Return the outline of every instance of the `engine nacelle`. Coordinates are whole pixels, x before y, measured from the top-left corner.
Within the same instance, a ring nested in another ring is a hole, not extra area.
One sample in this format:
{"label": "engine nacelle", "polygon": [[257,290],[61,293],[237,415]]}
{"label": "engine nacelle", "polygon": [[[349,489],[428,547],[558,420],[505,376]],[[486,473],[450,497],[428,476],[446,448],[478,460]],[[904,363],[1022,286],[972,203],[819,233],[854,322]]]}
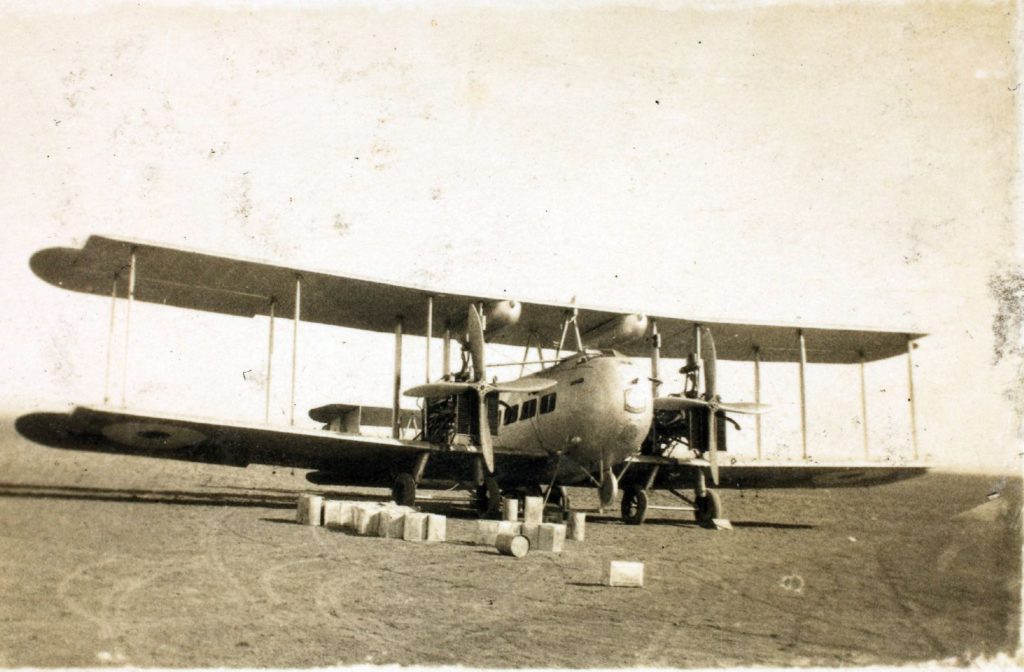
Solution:
{"label": "engine nacelle", "polygon": [[646,315],[640,314],[621,315],[609,321],[583,335],[583,339],[587,347],[604,348],[631,343],[643,338],[647,333],[649,321]]}
{"label": "engine nacelle", "polygon": [[514,300],[503,300],[486,303],[483,310],[485,328],[488,333],[494,333],[506,327],[516,324],[520,320],[522,309],[522,304]]}

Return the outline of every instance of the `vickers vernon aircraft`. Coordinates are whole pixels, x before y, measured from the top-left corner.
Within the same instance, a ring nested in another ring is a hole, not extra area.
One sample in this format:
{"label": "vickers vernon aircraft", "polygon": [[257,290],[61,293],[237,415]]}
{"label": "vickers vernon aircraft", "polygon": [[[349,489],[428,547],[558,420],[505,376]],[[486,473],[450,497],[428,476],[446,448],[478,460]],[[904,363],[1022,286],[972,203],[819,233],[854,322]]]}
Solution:
{"label": "vickers vernon aircraft", "polygon": [[[497,297],[461,295],[211,255],[150,244],[92,236],[81,249],[51,247],[32,255],[31,266],[38,277],[64,289],[112,297],[105,397],[109,399],[110,351],[118,301],[126,300],[125,370],[131,305],[139,301],[250,318],[269,316],[266,422],[229,422],[132,411],[125,406],[77,407],[67,414],[36,413],[19,419],[18,429],[31,438],[56,447],[240,466],[256,463],[310,469],[307,479],[316,484],[390,486],[396,502],[413,504],[419,486],[463,486],[475,494],[481,514],[496,515],[503,494],[538,492],[567,509],[566,485],[598,487],[603,506],[611,506],[622,487],[621,510],[625,523],[642,524],[648,509],[648,491],[663,488],[682,498],[704,525],[722,517],[722,504],[713,486],[761,488],[884,483],[924,473],[922,465],[868,462],[773,464],[759,460],[720,460],[732,414],[754,414],[760,454],[760,387],[757,381],[754,403],[725,403],[717,393],[717,358],[753,362],[756,381],[762,361],[800,364],[801,418],[806,459],[805,367],[807,363],[860,363],[911,353],[919,333],[715,322],[671,315],[649,315],[564,304],[516,301]],[[275,319],[283,314],[293,318],[291,410],[294,425],[297,336],[301,320],[395,334],[394,398],[391,410],[332,403],[308,411],[324,427],[320,431],[270,425],[270,383]],[[401,344],[408,331],[427,337],[427,382],[403,391],[422,400],[421,412],[401,409]],[[519,379],[498,383],[486,361],[485,340],[524,348]],[[683,359],[684,389],[662,393],[661,357]],[[444,371],[437,381],[430,378],[430,348],[436,324],[442,333]],[[460,370],[450,371],[452,338],[463,344]],[[391,425],[391,437],[359,433],[368,425]],[[528,364],[540,365],[540,372],[522,376]],[[651,358],[649,371],[630,358]]]}

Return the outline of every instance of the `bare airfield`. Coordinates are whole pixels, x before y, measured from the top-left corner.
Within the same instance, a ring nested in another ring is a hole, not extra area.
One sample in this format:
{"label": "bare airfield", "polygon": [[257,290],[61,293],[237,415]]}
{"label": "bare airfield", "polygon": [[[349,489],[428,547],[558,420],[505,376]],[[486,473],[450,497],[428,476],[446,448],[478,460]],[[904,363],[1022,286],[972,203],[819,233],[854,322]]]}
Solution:
{"label": "bare airfield", "polygon": [[[304,472],[257,467],[242,469],[66,451],[33,444],[13,431],[13,420],[4,423],[0,455],[0,564],[0,666],[319,666],[341,664],[459,664],[478,667],[577,667],[889,664],[1015,652],[1017,648],[1020,596],[1020,480],[936,473],[908,481],[874,488],[726,492],[725,501],[733,532],[698,529],[687,514],[655,512],[643,527],[625,527],[614,512],[590,516],[585,543],[571,543],[563,555],[534,553],[518,561],[473,544],[475,522],[467,504],[424,504],[449,514],[449,543],[427,546],[294,525],[295,494],[324,491],[304,481]],[[647,563],[644,589],[612,589],[599,586],[602,564],[613,558]],[[576,506],[596,507],[591,491],[573,490]],[[345,489],[346,496],[385,496],[384,491]]]}

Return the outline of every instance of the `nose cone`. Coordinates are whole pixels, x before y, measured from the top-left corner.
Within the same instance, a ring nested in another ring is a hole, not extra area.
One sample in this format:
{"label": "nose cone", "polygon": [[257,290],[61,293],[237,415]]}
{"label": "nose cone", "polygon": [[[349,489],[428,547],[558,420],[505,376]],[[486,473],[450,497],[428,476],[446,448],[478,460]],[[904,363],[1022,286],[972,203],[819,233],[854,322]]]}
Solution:
{"label": "nose cone", "polygon": [[573,458],[591,469],[619,464],[628,457],[638,452],[651,427],[653,407],[650,382],[631,361],[623,357],[600,357],[587,362],[585,399],[580,399],[580,411],[576,416],[581,421],[579,434],[582,439]]}
{"label": "nose cone", "polygon": [[643,441],[649,433],[653,418],[653,405],[652,388],[649,379],[641,373],[636,365],[627,360],[620,360],[619,371],[622,394],[622,404],[619,421],[622,428],[616,446],[612,448],[612,461],[617,463],[638,452]]}

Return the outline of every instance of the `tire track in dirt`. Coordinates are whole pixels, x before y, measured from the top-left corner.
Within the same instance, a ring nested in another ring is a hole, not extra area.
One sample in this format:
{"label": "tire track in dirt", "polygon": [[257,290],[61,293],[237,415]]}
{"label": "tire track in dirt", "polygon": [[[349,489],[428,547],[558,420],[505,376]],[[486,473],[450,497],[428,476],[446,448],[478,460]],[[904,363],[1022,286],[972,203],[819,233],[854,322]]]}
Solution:
{"label": "tire track in dirt", "polygon": [[875,551],[875,559],[884,583],[900,611],[904,614],[905,618],[918,633],[927,640],[932,650],[938,652],[943,651],[947,648],[944,643],[936,637],[926,628],[921,623],[914,609],[910,607],[910,603],[901,593],[892,575],[886,567],[881,555],[881,548]]}
{"label": "tire track in dirt", "polygon": [[224,506],[213,519],[203,517],[202,532],[200,539],[200,545],[204,549],[203,556],[210,561],[213,569],[223,575],[230,586],[230,592],[238,600],[240,604],[249,609],[259,606],[249,590],[235,575],[225,562],[219,539],[225,528],[225,519],[230,511]]}
{"label": "tire track in dirt", "polygon": [[[179,566],[168,567],[166,563],[173,562],[169,560],[155,563],[150,562],[145,564],[155,565],[155,567],[145,568],[143,577],[119,579],[115,585],[115,597],[111,605],[112,617],[117,618],[119,622],[131,622],[137,624],[141,621],[137,616],[121,619],[122,615],[128,612],[127,603],[136,593],[166,577],[188,571]],[[137,561],[131,563],[132,569],[138,570],[140,566]],[[169,619],[165,616],[160,616],[160,621],[165,622],[174,618]],[[177,619],[183,620],[187,617],[181,616]]]}
{"label": "tire track in dirt", "polygon": [[[304,558],[275,563],[260,572],[256,582],[269,601],[264,618],[280,625],[288,625],[289,621],[281,613],[290,603],[279,594],[274,586],[279,573],[286,569],[315,563],[324,562],[323,558]],[[320,610],[327,614],[318,604]]]}
{"label": "tire track in dirt", "polygon": [[[281,607],[288,604],[275,589],[274,584],[279,574],[285,569],[313,563],[340,563],[347,558],[347,554],[336,546],[328,546],[319,527],[309,527],[309,533],[321,552],[317,556],[284,561],[273,564],[260,572],[257,582],[262,592],[271,601],[267,617],[279,625],[286,625],[287,621],[279,614]],[[314,604],[321,615],[329,617],[337,617],[337,606],[323,597],[326,584],[320,573],[314,580],[316,587],[314,591]],[[339,574],[327,572],[332,583],[338,580]]]}
{"label": "tire track in dirt", "polygon": [[[99,561],[80,566],[65,575],[59,583],[57,593],[62,605],[70,612],[95,625],[102,650],[96,653],[100,662],[113,662],[127,665],[129,658],[120,645],[126,625],[138,626],[142,620],[128,608],[128,601],[144,588],[165,577],[183,571],[178,567],[168,568],[163,562],[154,568],[152,562],[139,563],[136,559],[118,554],[108,554]],[[78,599],[77,594],[100,595],[98,607]],[[104,577],[87,575],[105,568]]]}
{"label": "tire track in dirt", "polygon": [[[721,602],[740,600],[758,605],[782,618],[771,621],[777,626],[791,620],[790,628],[780,628],[778,633],[765,632],[755,627],[730,627],[700,616],[700,612],[686,612],[668,622],[662,622],[656,630],[641,629],[636,632],[636,641],[648,640],[642,650],[644,654],[657,655],[662,641],[678,630],[679,624],[684,624],[690,627],[720,631],[777,643],[780,651],[796,651],[802,645],[815,644],[806,638],[806,627],[812,618],[817,623],[831,623],[833,632],[854,632],[876,639],[883,635],[877,631],[866,627],[842,623],[816,610],[811,614],[807,613],[806,606],[790,601],[781,601],[775,597],[767,596],[760,590],[745,589],[708,566],[698,567],[683,563],[672,568],[675,576],[711,589],[719,594],[711,600]],[[856,647],[844,641],[840,647],[830,647],[826,644],[820,644],[831,651],[848,650]],[[874,653],[869,649],[861,649],[866,653]],[[768,623],[767,618],[758,623]]]}
{"label": "tire track in dirt", "polygon": [[63,576],[57,587],[57,595],[64,607],[70,612],[94,624],[100,640],[109,640],[113,638],[113,629],[107,619],[102,613],[103,605],[98,610],[94,608],[88,608],[77,599],[71,596],[73,584],[86,577],[87,573],[107,566],[117,561],[117,556],[113,554],[108,554],[98,561],[78,566]]}

